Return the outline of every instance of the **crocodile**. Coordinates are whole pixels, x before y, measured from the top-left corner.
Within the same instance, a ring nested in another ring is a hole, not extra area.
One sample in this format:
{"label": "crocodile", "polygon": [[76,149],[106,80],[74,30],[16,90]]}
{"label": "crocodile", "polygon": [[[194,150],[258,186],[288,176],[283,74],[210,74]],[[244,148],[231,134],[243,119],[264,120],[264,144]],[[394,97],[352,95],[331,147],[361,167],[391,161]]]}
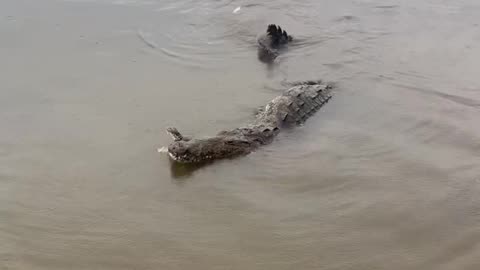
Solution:
{"label": "crocodile", "polygon": [[261,61],[266,62],[272,62],[278,55],[280,49],[284,48],[287,44],[293,40],[293,37],[280,27],[274,24],[270,24],[267,28],[267,31],[261,35],[257,38],[258,48],[258,56]]}
{"label": "crocodile", "polygon": [[184,136],[175,127],[168,127],[166,132],[172,136],[174,141],[168,147],[167,152],[172,160],[179,163],[204,163],[219,159],[232,158],[250,153],[261,146],[271,143],[275,136],[283,129],[295,126],[302,123],[327,102],[332,96],[333,85],[319,81],[307,81],[305,82],[293,83],[291,87],[282,94],[271,101],[262,109],[258,112],[254,121],[242,127],[219,132],[217,135],[202,139],[194,139],[190,137]]}

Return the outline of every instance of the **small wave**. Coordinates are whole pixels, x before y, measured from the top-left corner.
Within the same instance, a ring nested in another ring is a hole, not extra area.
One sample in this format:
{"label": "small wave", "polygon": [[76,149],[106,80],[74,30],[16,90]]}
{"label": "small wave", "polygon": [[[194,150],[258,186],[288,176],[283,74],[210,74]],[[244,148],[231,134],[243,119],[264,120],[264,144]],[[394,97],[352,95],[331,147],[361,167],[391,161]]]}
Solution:
{"label": "small wave", "polygon": [[341,16],[334,19],[335,22],[354,21],[358,21],[359,19],[359,18],[353,15],[343,15],[345,16]]}
{"label": "small wave", "polygon": [[155,3],[154,1],[144,0],[116,0],[111,2],[113,3],[111,4],[117,5],[134,6],[150,5],[154,5]]}
{"label": "small wave", "polygon": [[435,90],[408,85],[400,83],[392,83],[392,85],[406,89],[412,90],[439,97],[456,103],[459,104],[471,107],[476,108],[480,107],[480,102],[475,100],[469,99],[461,96],[450,94],[445,93]]}
{"label": "small wave", "polygon": [[148,46],[154,49],[158,47],[158,46],[155,42],[151,40],[151,33],[146,33],[141,30],[138,30],[137,33],[138,37]]}
{"label": "small wave", "polygon": [[398,7],[398,5],[377,5],[379,6],[375,6],[375,8],[380,9],[393,9]]}

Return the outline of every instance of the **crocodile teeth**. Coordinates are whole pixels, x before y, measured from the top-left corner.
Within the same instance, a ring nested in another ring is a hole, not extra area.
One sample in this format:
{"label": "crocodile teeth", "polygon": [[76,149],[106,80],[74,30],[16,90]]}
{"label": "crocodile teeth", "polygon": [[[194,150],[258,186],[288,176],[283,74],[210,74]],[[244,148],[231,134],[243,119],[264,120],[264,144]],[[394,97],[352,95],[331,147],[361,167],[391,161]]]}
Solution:
{"label": "crocodile teeth", "polygon": [[170,152],[168,152],[169,155],[172,159],[177,160],[179,159],[175,156],[175,155]]}

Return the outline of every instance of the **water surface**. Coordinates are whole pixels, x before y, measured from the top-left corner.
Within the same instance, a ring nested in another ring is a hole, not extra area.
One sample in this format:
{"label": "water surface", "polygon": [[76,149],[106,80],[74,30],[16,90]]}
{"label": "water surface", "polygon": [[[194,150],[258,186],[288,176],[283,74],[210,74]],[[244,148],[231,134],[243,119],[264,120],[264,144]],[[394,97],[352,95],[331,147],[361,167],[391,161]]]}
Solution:
{"label": "water surface", "polygon": [[[479,28],[480,4],[473,0],[444,1],[356,0],[295,1],[167,0],[3,0],[0,4],[0,126],[0,269],[369,269],[480,269],[480,127]],[[156,151],[171,141],[164,128],[173,125],[186,134],[205,136],[249,122],[256,109],[283,91],[282,82],[321,78],[339,85],[333,99],[303,126],[280,135],[274,143],[246,157],[221,162],[193,171],[173,171],[167,156]],[[255,38],[270,23],[278,23],[298,40],[270,66],[257,60]]]}

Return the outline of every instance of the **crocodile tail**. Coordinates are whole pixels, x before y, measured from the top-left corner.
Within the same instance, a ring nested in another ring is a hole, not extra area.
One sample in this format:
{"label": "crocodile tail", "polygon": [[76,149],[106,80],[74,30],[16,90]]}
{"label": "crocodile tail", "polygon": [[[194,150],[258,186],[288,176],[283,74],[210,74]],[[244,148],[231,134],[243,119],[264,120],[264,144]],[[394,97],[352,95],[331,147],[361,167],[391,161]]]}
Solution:
{"label": "crocodile tail", "polygon": [[270,24],[267,28],[267,34],[271,37],[273,45],[277,45],[281,43],[286,43],[292,40],[292,37],[284,30],[279,26],[274,24]]}
{"label": "crocodile tail", "polygon": [[271,36],[276,36],[278,31],[277,30],[277,26],[275,24],[272,24],[268,25],[267,29],[267,33]]}

